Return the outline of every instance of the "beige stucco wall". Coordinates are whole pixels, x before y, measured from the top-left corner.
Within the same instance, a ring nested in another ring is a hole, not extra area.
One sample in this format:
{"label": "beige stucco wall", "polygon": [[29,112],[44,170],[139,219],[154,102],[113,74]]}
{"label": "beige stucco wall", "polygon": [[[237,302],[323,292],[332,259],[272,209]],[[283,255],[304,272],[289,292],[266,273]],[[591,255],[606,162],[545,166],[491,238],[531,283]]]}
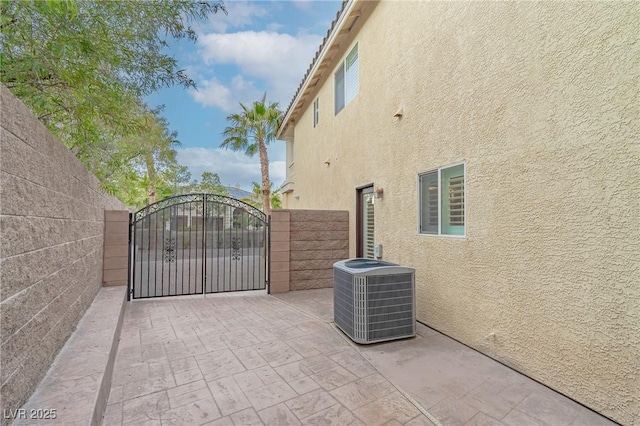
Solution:
{"label": "beige stucco wall", "polygon": [[[122,203],[102,191],[98,180],[86,170],[70,151],[45,128],[24,104],[12,95],[4,85],[0,85],[0,340],[0,408],[6,410],[2,425],[10,423],[9,410],[16,410],[28,399],[102,286],[103,276],[103,253],[105,210],[124,210]],[[65,407],[36,407],[61,410]]]}
{"label": "beige stucco wall", "polygon": [[[285,208],[350,210],[350,254],[355,255],[355,187],[369,183],[384,188],[384,198],[375,201],[375,241],[384,245],[384,259],[416,267],[419,320],[507,364],[615,420],[627,424],[640,423],[640,60],[640,3],[589,3],[381,2],[348,44],[359,43],[360,90],[358,96],[335,117],[333,113],[333,63],[316,93],[320,99],[320,124],[313,129],[311,107],[295,123],[294,191],[285,195]],[[418,235],[418,173],[465,160],[467,171],[467,236],[463,239]],[[405,111],[402,119],[392,118],[400,107]]]}

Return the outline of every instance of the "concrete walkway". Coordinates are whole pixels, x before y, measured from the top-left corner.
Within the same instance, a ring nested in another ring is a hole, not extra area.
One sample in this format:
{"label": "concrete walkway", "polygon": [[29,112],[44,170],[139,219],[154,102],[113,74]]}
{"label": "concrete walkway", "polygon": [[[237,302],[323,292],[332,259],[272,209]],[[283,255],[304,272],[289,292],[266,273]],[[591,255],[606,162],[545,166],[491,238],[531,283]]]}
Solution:
{"label": "concrete walkway", "polygon": [[[603,426],[616,424],[595,412],[474,350],[422,324],[418,324],[418,337],[370,345],[358,345],[358,350],[380,373],[404,391],[439,422],[445,425],[547,425],[555,426],[568,425]],[[333,321],[332,300],[332,288],[302,292],[294,292],[276,296],[284,302],[301,310],[312,313],[326,321]]]}
{"label": "concrete walkway", "polygon": [[127,306],[111,389],[103,424],[128,424],[143,425],[174,424],[251,425],[255,424],[278,425],[316,424],[355,425],[405,424],[416,425],[432,425],[426,416],[375,369],[329,324],[261,292],[246,292],[230,294],[134,301]]}
{"label": "concrete walkway", "polygon": [[104,424],[130,424],[295,425],[299,424],[346,425],[452,425],[509,424],[598,425],[613,424],[606,419],[494,361],[426,327],[420,327],[418,338],[369,346],[356,346],[332,326],[332,291],[328,289],[294,292],[275,297],[256,292],[134,301],[127,306]]}

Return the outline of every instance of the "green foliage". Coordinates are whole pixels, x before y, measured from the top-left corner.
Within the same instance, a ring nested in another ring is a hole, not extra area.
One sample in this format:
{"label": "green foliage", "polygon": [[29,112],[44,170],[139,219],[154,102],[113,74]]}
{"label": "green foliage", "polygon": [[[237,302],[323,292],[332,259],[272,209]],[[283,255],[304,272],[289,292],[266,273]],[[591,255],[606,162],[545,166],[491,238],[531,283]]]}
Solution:
{"label": "green foliage", "polygon": [[132,169],[128,169],[114,179],[114,184],[115,192],[113,195],[117,196],[126,206],[133,207],[137,210],[148,204],[148,179],[146,175],[137,173]]}
{"label": "green foliage", "polygon": [[[167,45],[167,38],[196,40],[196,32],[188,25],[195,21],[205,19],[222,8],[222,3],[184,0],[128,1],[24,1],[10,0],[0,3],[2,19],[2,81],[13,90],[26,94],[40,110],[38,114],[53,114],[60,108],[70,113],[79,110],[86,110],[89,105],[87,98],[104,101],[104,94],[116,93],[142,96],[160,88],[178,84],[188,88],[195,83],[179,68],[175,59],[162,51]],[[112,115],[110,105],[98,104],[101,113]]]}
{"label": "green foliage", "polygon": [[221,182],[220,178],[218,174],[206,171],[202,174],[200,182],[194,182],[192,186],[192,192],[198,192],[215,194],[224,195],[228,195],[228,192],[226,188]]}
{"label": "green foliage", "polygon": [[176,195],[183,194],[188,187],[191,179],[191,174],[186,166],[181,165],[177,164],[172,164],[167,167],[165,174],[164,172],[164,177],[168,185],[170,186],[172,195]]}
{"label": "green foliage", "polygon": [[[181,144],[176,138],[176,134],[168,131],[166,120],[159,115],[160,110],[145,110],[141,117],[140,132],[131,135],[121,140],[118,150],[127,161],[127,167],[119,169],[128,170],[128,174],[121,176],[116,175],[116,179],[121,179],[116,185],[118,189],[117,195],[123,200],[131,200],[131,205],[137,208],[160,200],[169,196],[192,192],[204,192],[215,189],[217,184],[226,193],[221,183],[218,175],[210,172],[203,173],[202,183],[195,182],[189,183],[191,175],[186,167],[177,163],[175,148]],[[146,189],[146,193],[142,194],[139,189],[140,185]]]}
{"label": "green foliage", "polygon": [[[127,168],[115,176],[114,180],[111,184],[115,189],[113,194],[121,200],[126,206],[135,208],[137,210],[149,204],[150,204],[149,187],[149,179],[147,174],[142,171],[137,171],[132,168]],[[156,176],[156,201],[175,195],[184,193],[180,191],[182,187],[179,183],[176,191],[176,182],[171,180],[172,176],[172,171],[169,170]]]}
{"label": "green foliage", "polygon": [[[262,201],[263,197],[262,186],[256,182],[252,182],[252,187],[251,196],[241,199],[246,203],[251,205],[259,209],[262,209]],[[273,184],[274,183],[270,182],[270,203],[271,209],[282,209],[282,202],[279,190],[280,189],[272,190]]]}
{"label": "green foliage", "polygon": [[[105,190],[137,204],[141,196],[135,188],[128,194],[121,184],[142,185],[146,175],[147,185],[158,185],[152,192],[160,192],[160,188],[176,186],[184,180],[184,170],[180,171],[175,159],[175,135],[167,131],[167,124],[156,111],[149,111],[141,100],[143,96],[164,87],[175,85],[194,87],[194,83],[166,51],[169,39],[197,40],[192,24],[224,9],[221,1],[165,0],[144,1],[2,0],[0,6],[0,80],[19,98],[28,105],[46,126],[67,145],[102,182]],[[154,176],[153,168],[156,163],[160,166],[159,174],[167,173],[167,178]]]}
{"label": "green foliage", "polygon": [[266,92],[260,101],[254,101],[250,108],[241,103],[242,112],[229,115],[226,120],[231,124],[223,131],[224,140],[220,147],[229,148],[235,151],[243,151],[250,157],[259,152],[262,178],[262,188],[267,188],[261,195],[263,210],[269,216],[271,208],[269,198],[271,183],[269,178],[268,157],[266,146],[275,139],[276,133],[283,119],[283,113],[279,108],[278,103],[266,103]]}
{"label": "green foliage", "polygon": [[271,208],[274,209],[282,209],[282,201],[280,193],[280,189],[276,189],[276,190],[271,191],[270,196],[271,204]]}
{"label": "green foliage", "polygon": [[266,104],[266,93],[260,101],[254,101],[250,108],[241,103],[242,112],[229,115],[226,120],[231,124],[222,132],[225,138],[221,146],[226,148],[230,148],[235,151],[240,151],[244,150],[246,155],[251,156],[255,155],[259,150],[259,145],[263,144],[267,145],[274,140],[277,130],[282,122],[283,114],[279,107],[278,103]]}

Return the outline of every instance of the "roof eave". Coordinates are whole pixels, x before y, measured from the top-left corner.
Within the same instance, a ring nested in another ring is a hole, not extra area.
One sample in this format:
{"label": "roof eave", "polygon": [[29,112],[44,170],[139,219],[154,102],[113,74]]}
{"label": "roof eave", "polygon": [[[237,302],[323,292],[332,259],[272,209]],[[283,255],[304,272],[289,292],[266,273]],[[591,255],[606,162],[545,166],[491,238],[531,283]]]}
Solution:
{"label": "roof eave", "polygon": [[302,98],[305,94],[311,81],[322,76],[322,72],[321,67],[327,54],[332,48],[333,44],[347,22],[348,22],[355,5],[360,0],[345,0],[341,9],[338,13],[337,19],[333,21],[332,26],[323,41],[294,96],[286,112],[281,125],[277,133],[277,138],[282,139],[286,138],[285,131],[295,122],[295,118],[293,114]]}

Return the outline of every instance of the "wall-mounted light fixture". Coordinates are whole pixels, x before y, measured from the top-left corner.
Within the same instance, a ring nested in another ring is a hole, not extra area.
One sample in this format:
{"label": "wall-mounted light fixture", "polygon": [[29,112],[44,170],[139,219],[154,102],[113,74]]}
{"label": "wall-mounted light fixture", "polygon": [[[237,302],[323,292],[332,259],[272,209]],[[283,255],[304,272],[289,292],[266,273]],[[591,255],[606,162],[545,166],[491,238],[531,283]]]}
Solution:
{"label": "wall-mounted light fixture", "polygon": [[324,162],[325,165],[330,166],[331,162],[330,158],[327,158]]}
{"label": "wall-mounted light fixture", "polygon": [[380,199],[382,198],[384,193],[384,189],[380,187],[376,187],[374,191],[375,195],[376,198]]}
{"label": "wall-mounted light fixture", "polygon": [[397,110],[394,115],[394,118],[401,118],[403,115],[403,108],[401,108]]}

